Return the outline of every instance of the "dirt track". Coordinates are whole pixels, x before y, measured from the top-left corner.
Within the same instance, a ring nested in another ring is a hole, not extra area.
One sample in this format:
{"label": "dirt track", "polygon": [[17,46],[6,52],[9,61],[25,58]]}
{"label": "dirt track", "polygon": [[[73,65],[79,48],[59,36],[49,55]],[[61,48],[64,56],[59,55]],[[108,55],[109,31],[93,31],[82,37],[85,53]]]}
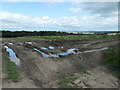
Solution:
{"label": "dirt track", "polygon": [[[72,40],[48,40],[36,38],[29,39],[27,38],[6,38],[8,39],[3,39],[3,42],[11,42],[15,44],[13,45],[6,44],[10,47],[10,48],[14,50],[16,54],[21,61],[21,68],[20,66],[21,77],[20,81],[16,83],[11,82],[11,83],[6,82],[8,81],[3,80],[3,88],[15,88],[13,87],[20,88],[37,88],[41,87],[45,88],[52,87],[59,87],[58,81],[66,74],[77,73],[81,71],[82,70],[86,70],[92,74],[87,76],[88,78],[88,80],[87,79],[83,76],[78,75],[77,77],[78,79],[77,80],[82,80],[81,78],[85,78],[83,79],[84,81],[89,82],[87,81],[89,80],[92,84],[88,83],[94,88],[117,88],[118,86],[118,79],[109,72],[105,67],[101,66],[100,62],[103,57],[103,52],[105,51],[100,51],[89,53],[77,55],[72,54],[58,58],[46,58],[42,57],[42,55],[37,52],[33,50],[33,47],[40,49],[40,47],[45,47],[52,46],[56,47],[63,46],[64,48],[52,50],[43,50],[44,52],[49,53],[49,52],[53,53],[57,53],[64,52],[68,49],[73,48],[78,48],[79,51],[91,50],[92,49],[107,47],[114,45],[116,45],[120,42],[117,40]],[[7,53],[3,46],[3,64],[7,63],[5,61]],[[26,44],[20,45],[17,43],[15,42],[35,42],[35,44]],[[85,87],[84,85],[80,84],[77,83],[78,82],[76,80],[76,84],[78,84],[79,87]],[[90,43],[92,45],[84,46],[84,44],[88,44]],[[3,69],[3,75],[5,75],[5,69]],[[3,68],[6,68],[5,64],[4,66]],[[95,80],[99,81],[97,82],[97,84]]]}

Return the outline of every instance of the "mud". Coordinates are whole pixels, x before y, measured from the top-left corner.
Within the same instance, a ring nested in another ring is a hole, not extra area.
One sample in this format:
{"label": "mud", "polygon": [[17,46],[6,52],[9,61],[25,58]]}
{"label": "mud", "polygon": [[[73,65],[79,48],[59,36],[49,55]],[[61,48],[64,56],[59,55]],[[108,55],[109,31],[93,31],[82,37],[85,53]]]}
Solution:
{"label": "mud", "polygon": [[[100,63],[101,59],[103,59],[103,54],[104,50],[97,51],[89,53],[79,54],[77,54],[71,53],[67,55],[62,55],[58,58],[54,58],[50,57],[47,58],[43,57],[41,53],[35,51],[34,48],[35,48],[47,54],[52,54],[63,53],[67,52],[67,50],[75,48],[79,49],[78,50],[74,52],[82,52],[90,50],[98,49],[108,47],[114,45],[116,45],[120,42],[116,39],[110,40],[105,39],[103,41],[102,39],[96,40],[50,40],[35,38],[6,38],[4,39],[3,40],[3,44],[6,45],[12,49],[13,49],[17,56],[21,61],[21,66],[20,70],[21,74],[21,79],[16,85],[17,88],[25,87],[27,88],[31,87],[36,88],[48,88],[59,87],[59,84],[57,83],[61,78],[63,76],[66,74],[77,73],[81,70],[86,70],[92,72],[93,74],[95,73],[99,73],[99,71],[95,68],[103,67]],[[115,81],[113,82],[118,83],[118,79],[116,79],[116,77],[109,72],[103,70],[100,72],[105,72],[106,77],[109,76],[113,78],[108,78],[106,81],[108,82],[104,82],[103,88],[112,88],[114,86],[111,86],[112,84],[111,80],[115,79],[113,80]],[[8,83],[7,81],[3,80],[3,87],[6,88],[14,88],[15,83]],[[8,55],[4,48],[3,46],[3,48],[4,56],[2,60],[6,60],[5,56],[7,56]],[[92,87],[99,88],[99,85],[102,85],[98,83],[97,84],[93,83],[92,86]],[[94,75],[92,76],[93,75],[89,76],[89,80],[91,80]],[[3,74],[6,74],[5,69],[3,69]],[[116,87],[117,89],[118,84],[115,84],[114,87],[115,88]],[[102,79],[104,80],[105,77],[101,76]],[[27,85],[26,86],[24,85],[27,81]],[[101,79],[96,77],[95,79]],[[2,62],[5,64],[6,64],[6,62]],[[6,66],[3,67],[6,68]],[[27,42],[29,43],[24,43]],[[93,71],[94,69],[94,73]],[[108,85],[109,83],[109,87]]]}

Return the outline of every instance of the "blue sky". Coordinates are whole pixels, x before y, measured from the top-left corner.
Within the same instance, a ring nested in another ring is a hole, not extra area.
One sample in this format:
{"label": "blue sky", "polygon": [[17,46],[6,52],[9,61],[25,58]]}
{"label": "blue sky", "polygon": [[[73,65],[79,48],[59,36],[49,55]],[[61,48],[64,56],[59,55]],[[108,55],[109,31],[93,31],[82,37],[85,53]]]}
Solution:
{"label": "blue sky", "polygon": [[51,3],[41,2],[14,2],[16,3],[10,2],[12,3],[8,2],[5,2],[2,4],[3,8],[1,8],[5,11],[8,11],[12,13],[18,13],[29,16],[38,16],[36,17],[43,16],[57,17],[66,16],[73,16],[76,15],[72,13],[67,10],[67,7],[68,9],[71,5],[68,3],[58,3],[55,5]]}
{"label": "blue sky", "polygon": [[69,31],[67,32],[76,31],[112,31],[118,30],[118,22],[117,24],[118,18],[118,4],[114,2],[72,2],[3,2],[2,5],[2,10],[0,10],[0,11],[2,18],[0,18],[0,25],[0,30],[4,29],[5,30],[9,30],[13,31],[18,30],[27,30],[34,31],[34,30],[38,31],[42,31],[42,30],[46,31],[50,30],[51,31]]}

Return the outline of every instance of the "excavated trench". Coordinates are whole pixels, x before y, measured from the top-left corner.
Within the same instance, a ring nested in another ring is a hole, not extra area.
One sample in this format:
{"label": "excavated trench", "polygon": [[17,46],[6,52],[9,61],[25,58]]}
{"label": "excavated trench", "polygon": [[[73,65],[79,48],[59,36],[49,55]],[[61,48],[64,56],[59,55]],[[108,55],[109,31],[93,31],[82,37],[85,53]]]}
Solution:
{"label": "excavated trench", "polygon": [[[107,47],[99,48],[90,50],[86,50],[81,52],[82,51],[77,49],[79,48],[73,48],[69,49],[65,52],[61,52],[54,54],[49,52],[48,50],[52,50],[53,51],[57,49],[64,49],[64,47],[63,46],[57,47],[50,46],[46,47],[37,47],[41,49],[38,49],[31,45],[33,44],[37,44],[34,42],[16,42],[21,45],[22,43],[22,45],[27,44],[28,47],[33,49],[35,51],[40,53],[43,57],[48,58],[50,57],[55,58],[60,58],[60,57],[74,54],[78,55],[86,53],[90,53],[99,51],[106,50],[109,48]],[[16,56],[14,51],[6,46],[3,46],[6,48],[7,52],[9,52],[10,59],[14,61],[17,65],[21,63],[19,63],[20,61]],[[85,47],[90,45],[92,44],[85,44],[82,46],[86,46]],[[10,45],[12,45],[14,44],[10,42],[6,42]],[[5,41],[4,44],[6,43]]]}
{"label": "excavated trench", "polygon": [[[58,87],[56,82],[62,77],[66,74],[76,73],[80,71],[81,70],[91,70],[95,68],[100,66],[100,64],[99,63],[102,58],[102,52],[103,52],[109,48],[109,46],[114,45],[118,43],[118,41],[112,40],[114,41],[104,40],[84,41],[78,40],[54,41],[42,40],[24,41],[14,40],[16,41],[5,40],[2,45],[3,45],[6,50],[9,54],[10,60],[14,60],[12,61],[16,63],[16,65],[21,65],[22,69],[23,76],[21,82],[25,84],[22,80],[27,80],[29,84],[28,83],[28,87]],[[24,86],[25,87],[23,84],[19,84],[18,87]],[[11,86],[7,83],[5,86],[6,87]],[[16,55],[17,53],[17,57]]]}
{"label": "excavated trench", "polygon": [[[21,65],[19,58],[18,58],[13,50],[7,46],[4,46],[4,47],[9,54],[9,56],[10,60],[14,62],[16,65],[16,66],[20,67],[20,63]],[[11,44],[10,42],[9,44]]]}

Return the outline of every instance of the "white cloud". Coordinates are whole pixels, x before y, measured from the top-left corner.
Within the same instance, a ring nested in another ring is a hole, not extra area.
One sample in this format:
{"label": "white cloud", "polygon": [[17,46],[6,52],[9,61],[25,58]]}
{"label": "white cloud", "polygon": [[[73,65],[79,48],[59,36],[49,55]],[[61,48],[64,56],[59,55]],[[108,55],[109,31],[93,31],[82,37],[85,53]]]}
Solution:
{"label": "white cloud", "polygon": [[[118,12],[118,2],[71,2],[72,8],[70,8],[72,9],[68,8],[69,11],[73,11],[73,14],[75,10],[77,13],[77,10],[79,14],[84,13],[88,13],[93,15],[94,13],[94,15],[99,14],[103,17],[108,17],[117,15],[115,16],[119,15],[117,14]],[[80,11],[82,12],[79,12]]]}
{"label": "white cloud", "polygon": [[74,13],[79,13],[81,10],[81,8],[68,8],[68,10]]}
{"label": "white cloud", "polygon": [[22,29],[27,30],[54,30],[71,31],[71,30],[74,31],[91,30],[117,30],[118,20],[117,16],[107,17],[101,17],[100,13],[93,16],[86,16],[88,15],[79,17],[72,16],[70,17],[64,17],[52,18],[47,16],[39,17],[32,17],[23,15],[16,13],[11,13],[3,11],[0,11],[1,14],[0,15],[1,18],[0,18],[0,22],[2,22],[2,25],[0,25],[0,29],[17,30],[24,30]]}
{"label": "white cloud", "polygon": [[48,16],[44,16],[40,19],[42,19],[46,20],[50,18]]}
{"label": "white cloud", "polygon": [[0,11],[1,15],[0,13],[2,19],[5,20],[16,20],[14,21],[21,20],[28,20],[29,17],[27,16],[16,13],[14,14],[2,11]]}

